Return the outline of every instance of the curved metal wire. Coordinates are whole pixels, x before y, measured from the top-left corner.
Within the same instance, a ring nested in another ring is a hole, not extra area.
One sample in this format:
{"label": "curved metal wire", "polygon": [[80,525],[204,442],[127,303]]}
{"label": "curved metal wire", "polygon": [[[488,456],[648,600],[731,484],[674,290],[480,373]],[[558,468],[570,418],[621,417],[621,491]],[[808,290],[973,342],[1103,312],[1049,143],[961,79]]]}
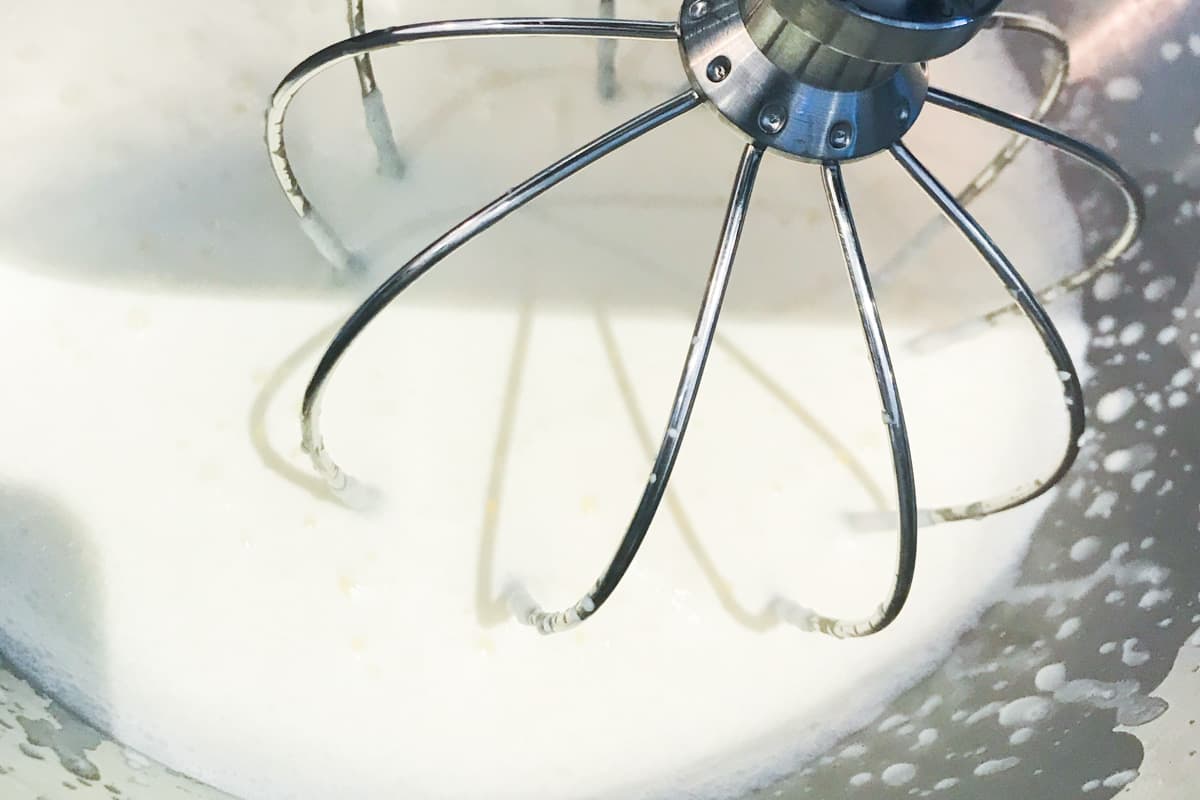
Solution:
{"label": "curved metal wire", "polygon": [[[739,601],[729,580],[722,572],[717,562],[705,547],[698,525],[686,509],[679,493],[671,491],[669,487],[664,496],[666,511],[671,517],[684,543],[707,581],[714,596],[730,618],[750,631],[765,632],[780,622],[775,611],[770,605],[753,611]],[[656,447],[652,427],[640,409],[630,373],[623,357],[607,309],[598,302],[595,308],[596,327],[607,356],[615,382],[636,438],[647,458],[653,459]],[[714,338],[715,347],[720,348],[721,333],[717,331]]]}
{"label": "curved metal wire", "polygon": [[[1090,265],[1037,292],[1038,299],[1044,304],[1049,304],[1086,285],[1099,274],[1112,267],[1139,237],[1145,217],[1144,198],[1136,181],[1110,156],[1097,148],[1032,120],[935,88],[929,88],[927,99],[932,103],[1014,132],[1022,136],[1039,141],[1067,154],[1099,171],[1121,192],[1127,212],[1125,225],[1109,247]],[[928,349],[976,328],[994,325],[1003,319],[1024,311],[1017,302],[994,310],[977,319],[949,329],[925,335],[914,342],[915,347]]]}
{"label": "curved metal wire", "polygon": [[[887,599],[867,619],[841,620],[823,616],[784,599],[774,602],[776,614],[798,627],[842,638],[867,636],[883,630],[897,618],[908,598],[915,571],[918,525],[977,518],[1016,507],[1043,494],[1063,478],[1077,456],[1084,423],[1082,388],[1068,350],[1030,287],[964,207],[990,186],[1033,137],[1097,167],[1123,191],[1130,214],[1124,231],[1097,263],[1045,291],[1050,300],[1082,284],[1114,262],[1136,239],[1145,210],[1133,180],[1101,151],[1026,119],[932,88],[927,96],[934,103],[1011,130],[1015,137],[956,199],[900,142],[891,148],[894,156],[984,257],[1017,301],[987,317],[987,323],[1019,309],[1037,329],[1063,380],[1072,434],[1062,461],[1050,477],[993,500],[931,510],[918,510],[910,447],[895,374],[839,163],[822,164],[823,181],[862,322],[889,433],[897,490],[899,519],[899,540],[896,575]],[[339,61],[355,59],[370,129],[373,125],[369,103],[376,103],[387,121],[369,57],[372,51],[417,41],[487,36],[545,35],[674,40],[680,36],[676,22],[531,17],[506,19],[460,20],[395,27],[356,36],[313,54],[285,77],[274,94],[267,119],[267,138],[277,179],[313,242],[338,269],[355,268],[355,256],[344,247],[308,201],[287,159],[283,127],[289,103],[308,80]],[[509,607],[519,619],[546,634],[568,630],[594,614],[613,593],[634,559],[658,510],[679,453],[715,333],[764,150],[753,144],[746,146],[729,201],[721,237],[668,424],[644,493],[613,559],[593,588],[567,610],[547,612],[518,590],[509,594]],[[319,426],[321,399],[331,375],[347,349],[381,311],[418,278],[458,248],[566,178],[636,138],[703,103],[701,96],[691,89],[611,131],[540,172],[456,225],[398,270],[357,309],[336,334],[312,376],[302,406],[303,447],[328,485],[345,500],[356,495],[356,485],[328,454]],[[1061,33],[1050,24],[1028,15],[1000,14],[990,26],[1038,33],[1055,45],[1062,58],[1033,116],[1040,119],[1054,103],[1066,79],[1069,57]],[[362,0],[348,0],[352,31],[363,28]],[[606,79],[603,62],[612,52],[602,48],[601,90]],[[371,129],[378,147],[381,125]]]}
{"label": "curved metal wire", "polygon": [[680,380],[674,398],[667,426],[645,488],[628,527],[609,565],[594,586],[574,605],[562,611],[545,611],[528,596],[514,594],[511,599],[512,610],[519,619],[544,634],[558,633],[574,627],[595,613],[617,588],[644,540],[663,498],[683,441],[713,341],[715,330],[728,286],[763,153],[757,144],[748,144],[744,149],[732,189],[718,246]]}
{"label": "curved metal wire", "polygon": [[[370,54],[355,56],[355,64],[363,105],[366,128],[376,150],[379,172],[390,177],[400,178],[406,173],[406,163],[397,146],[382,91],[378,84]],[[603,100],[616,97],[618,87],[615,69],[616,42],[610,39],[602,39],[598,44],[598,93]],[[347,0],[347,19],[351,37],[367,33],[364,0]],[[616,15],[615,0],[599,0],[599,17],[612,20]]]}
{"label": "curved metal wire", "polygon": [[[1016,12],[997,12],[985,23],[985,28],[997,30],[1030,33],[1045,40],[1053,50],[1056,59],[1041,95],[1029,117],[1033,120],[1041,122],[1057,102],[1068,79],[1070,70],[1070,46],[1062,30],[1047,20],[1032,15]],[[957,201],[965,207],[971,204],[988,189],[1013,162],[1029,143],[1029,139],[1015,132],[1006,144],[974,177],[957,195]],[[946,219],[939,214],[924,226],[875,274],[880,284],[888,280],[926,249],[930,242],[946,226]]]}
{"label": "curved metal wire", "polygon": [[[393,177],[402,177],[406,170],[405,162],[397,147],[383,95],[376,79],[370,53],[364,53],[354,58],[362,99],[366,128],[376,150],[379,173]],[[348,25],[352,37],[367,33],[365,18],[364,0],[347,0]]]}
{"label": "curved metal wire", "polygon": [[839,638],[856,638],[875,634],[886,628],[898,617],[910,594],[916,566],[918,525],[915,481],[909,440],[898,385],[840,166],[836,161],[822,164],[822,176],[829,207],[836,227],[880,393],[884,422],[888,429],[898,496],[899,537],[896,575],[888,597],[871,616],[860,620],[843,620],[822,616],[789,600],[776,600],[777,611],[783,619],[805,630],[821,632]]}
{"label": "curved metal wire", "polygon": [[891,147],[893,156],[930,197],[950,221],[959,229],[996,273],[1025,315],[1038,332],[1064,386],[1064,402],[1071,422],[1065,452],[1050,475],[991,499],[958,506],[951,506],[920,511],[921,524],[932,525],[970,519],[978,519],[1018,507],[1043,495],[1061,481],[1077,459],[1086,424],[1083,389],[1072,357],[1053,322],[1030,287],[1003,252],[964,207],[901,142]]}
{"label": "curved metal wire", "polygon": [[690,90],[653,108],[605,134],[553,164],[504,194],[442,235],[394,273],[369,296],[350,317],[335,336],[318,365],[306,390],[302,406],[303,448],[310,456],[316,468],[335,492],[344,497],[353,497],[356,493],[355,484],[327,453],[320,430],[320,403],[327,381],[347,349],[378,314],[402,292],[434,266],[467,242],[570,176],[648,132],[698,106],[701,101],[694,91]]}
{"label": "curved metal wire", "polygon": [[[1014,12],[998,12],[989,19],[985,27],[991,29],[1029,33],[1044,39],[1053,49],[1057,59],[1041,96],[1029,118],[1040,123],[1057,102],[1068,79],[1070,70],[1070,48],[1064,32],[1057,26],[1042,18],[1027,14]],[[956,197],[958,203],[967,207],[993,184],[1005,168],[1009,166],[1029,143],[1029,139],[1015,132],[1009,142],[993,159]]]}
{"label": "curved metal wire", "polygon": [[[719,329],[714,336],[714,348],[725,356],[749,378],[792,415],[827,451],[857,483],[876,509],[885,511],[891,506],[883,490],[863,463],[858,459],[850,446],[841,440],[751,354]],[[639,249],[611,236],[584,228],[566,217],[541,209],[540,213],[549,217],[556,232],[569,234],[578,241],[604,250],[609,256],[629,261],[637,266],[640,273],[663,283],[675,290],[683,284],[676,275]],[[648,453],[653,454],[653,441],[647,445]],[[755,212],[761,217],[763,208]],[[635,419],[635,427],[641,427]]]}
{"label": "curved metal wire", "polygon": [[[583,19],[548,17],[517,17],[519,18],[455,20],[391,27],[362,34],[329,46],[311,55],[286,75],[273,94],[267,115],[266,136],[274,172],[293,209],[300,218],[301,227],[321,254],[343,275],[362,268],[361,258],[346,247],[331,227],[311,204],[295,174],[287,155],[284,128],[288,107],[301,88],[316,75],[341,61],[366,57],[375,51],[421,41],[510,36],[554,36],[615,39],[677,40],[679,35],[677,22],[606,19]],[[372,71],[370,83],[364,83],[360,67],[360,86],[375,87]],[[386,111],[382,109],[382,95],[376,94],[383,119],[387,119]]]}

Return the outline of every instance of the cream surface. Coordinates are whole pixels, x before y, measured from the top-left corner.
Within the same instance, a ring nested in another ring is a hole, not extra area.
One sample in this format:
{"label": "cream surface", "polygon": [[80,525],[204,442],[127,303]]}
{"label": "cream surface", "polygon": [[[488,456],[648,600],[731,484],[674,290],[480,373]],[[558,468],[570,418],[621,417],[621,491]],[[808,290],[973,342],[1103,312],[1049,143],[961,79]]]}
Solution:
{"label": "cream surface", "polygon": [[[0,191],[0,336],[9,343],[0,431],[0,633],[8,651],[66,701],[134,748],[237,795],[257,797],[630,797],[728,793],[794,765],[866,722],[933,665],[1012,578],[1042,503],[986,522],[927,530],[911,606],[893,630],[867,641],[837,642],[780,625],[766,609],[781,596],[830,614],[865,614],[882,598],[894,563],[891,534],[852,533],[845,516],[895,502],[879,405],[815,170],[768,158],[727,312],[669,501],[618,595],[581,630],[546,639],[506,617],[503,593],[518,585],[549,606],[573,603],[608,560],[643,484],[688,341],[739,142],[706,111],[697,111],[576,179],[455,257],[377,321],[337,374],[326,404],[326,436],[335,458],[382,494],[374,512],[346,509],[323,493],[298,449],[298,397],[331,328],[379,279],[456,217],[591,136],[673,93],[682,83],[671,44],[622,44],[617,65],[623,92],[613,105],[596,100],[592,43],[468,42],[381,57],[377,66],[410,171],[403,182],[376,175],[350,66],[319,79],[296,104],[291,152],[319,207],[370,260],[371,281],[337,289],[295,224],[262,153],[260,111],[276,79],[312,49],[344,35],[341,3],[212,2],[184,17],[158,3],[127,0],[122,21],[109,9],[80,9],[60,51],[36,43],[52,12],[26,6],[10,27],[27,34],[1,79],[19,124],[0,131],[0,147],[24,154]],[[1059,380],[1032,331],[1014,324],[933,352],[908,352],[905,341],[1005,298],[986,266],[945,231],[880,285],[882,311],[897,355],[924,505],[990,496],[1051,466],[1066,431]],[[1028,152],[977,213],[1033,280],[1077,265],[1076,235],[1043,157]],[[935,210],[882,158],[848,170],[868,254],[881,271]],[[931,110],[912,136],[912,147],[955,186],[985,162],[1003,137]],[[934,72],[940,83],[1022,110],[1032,103],[991,38]],[[495,13],[586,13],[590,3],[367,3],[370,24]],[[655,1],[620,13],[667,19],[674,4]],[[1056,313],[1074,344],[1083,340],[1069,306]]]}

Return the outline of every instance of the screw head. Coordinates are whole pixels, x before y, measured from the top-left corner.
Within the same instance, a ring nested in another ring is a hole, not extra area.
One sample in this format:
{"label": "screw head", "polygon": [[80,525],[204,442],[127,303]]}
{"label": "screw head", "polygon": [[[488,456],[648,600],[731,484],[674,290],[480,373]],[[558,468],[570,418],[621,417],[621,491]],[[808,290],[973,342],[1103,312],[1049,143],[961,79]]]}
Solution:
{"label": "screw head", "polygon": [[777,104],[768,104],[762,108],[759,115],[758,122],[761,130],[765,133],[772,135],[778,134],[786,127],[787,121],[787,115],[785,109],[781,106]]}
{"label": "screw head", "polygon": [[831,147],[838,150],[843,150],[850,146],[853,140],[854,135],[854,131],[851,124],[843,121],[835,124],[830,131],[828,139]]}
{"label": "screw head", "polygon": [[902,102],[896,112],[896,117],[901,122],[907,122],[911,116],[911,108],[907,102]]}
{"label": "screw head", "polygon": [[689,6],[688,13],[692,19],[699,19],[703,17],[708,13],[710,7],[708,0],[696,0]]}
{"label": "screw head", "polygon": [[715,83],[721,82],[727,78],[731,70],[731,64],[730,59],[723,55],[715,58],[710,62],[707,68],[706,74],[709,80]]}

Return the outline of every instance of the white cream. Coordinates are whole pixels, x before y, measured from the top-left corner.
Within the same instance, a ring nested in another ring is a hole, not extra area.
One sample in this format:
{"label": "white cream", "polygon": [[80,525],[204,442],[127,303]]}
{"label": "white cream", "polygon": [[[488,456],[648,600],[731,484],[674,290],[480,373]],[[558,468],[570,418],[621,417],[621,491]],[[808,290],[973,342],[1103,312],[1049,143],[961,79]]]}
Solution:
{"label": "white cream", "polygon": [[[517,583],[547,605],[566,606],[595,580],[626,524],[649,464],[630,410],[656,439],[677,378],[739,144],[707,111],[698,111],[585,174],[446,263],[379,320],[348,357],[329,390],[324,424],[332,454],[383,497],[374,514],[350,511],[322,495],[298,446],[297,402],[327,332],[371,286],[334,290],[269,174],[259,113],[275,80],[311,50],[343,35],[342,3],[213,2],[187,13],[144,0],[129,0],[122,14],[82,7],[54,51],[27,44],[4,72],[10,112],[23,123],[0,130],[0,147],[21,153],[0,195],[0,335],[9,343],[0,431],[0,631],[29,670],[132,747],[237,794],[256,797],[637,797],[699,787],[728,790],[791,767],[872,719],[902,688],[933,667],[992,598],[1009,585],[1043,503],[986,522],[927,530],[910,608],[891,632],[866,641],[838,642],[779,625],[764,611],[779,595],[830,614],[863,614],[880,600],[894,565],[891,534],[851,533],[845,517],[893,501],[879,404],[814,169],[768,158],[716,350],[673,485],[674,493],[617,596],[579,631],[545,639],[506,617],[502,593]],[[672,93],[681,83],[670,44],[620,45],[621,100],[605,106],[594,98],[594,44],[469,42],[383,57],[376,64],[410,174],[399,184],[378,174],[350,66],[321,79],[296,103],[291,155],[330,223],[367,254],[376,280],[447,223],[568,149]],[[1059,379],[1031,331],[1014,324],[932,353],[912,354],[902,344],[1006,297],[968,247],[944,232],[908,271],[880,289],[882,310],[897,358],[924,505],[992,496],[1052,465],[1066,430]],[[1076,231],[1069,225],[1042,157],[1030,150],[977,213],[1035,283],[1077,265]],[[882,159],[847,170],[871,261],[884,264],[935,212],[892,163]],[[1004,138],[931,109],[911,145],[951,186],[963,183]],[[945,70],[943,83],[1018,109],[1032,104],[987,38]],[[488,13],[585,12],[590,3],[367,3],[369,24]],[[34,43],[54,12],[26,5],[9,28]],[[518,350],[528,350],[509,425],[503,421],[511,365]],[[878,778],[897,787],[912,781],[911,765],[895,764]],[[674,2],[639,3],[638,16],[667,18]],[[839,462],[814,419],[860,464]],[[1076,344],[1081,338],[1069,305],[1055,311]],[[508,443],[502,470],[492,468],[498,440]]]}

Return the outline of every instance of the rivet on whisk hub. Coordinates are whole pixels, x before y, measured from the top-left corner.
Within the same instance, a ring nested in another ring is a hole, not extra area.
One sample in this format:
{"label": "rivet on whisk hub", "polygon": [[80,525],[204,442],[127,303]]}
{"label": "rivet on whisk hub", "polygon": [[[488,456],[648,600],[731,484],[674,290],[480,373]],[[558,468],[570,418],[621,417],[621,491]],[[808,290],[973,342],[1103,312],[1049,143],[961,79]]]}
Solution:
{"label": "rivet on whisk hub", "polygon": [[710,62],[705,73],[711,82],[718,83],[725,80],[729,75],[731,68],[731,63],[729,58],[723,55],[717,57]]}
{"label": "rivet on whisk hub", "polygon": [[762,109],[759,115],[758,122],[760,129],[765,133],[772,135],[776,135],[783,131],[787,124],[786,110],[781,106],[777,104],[769,104]]}

